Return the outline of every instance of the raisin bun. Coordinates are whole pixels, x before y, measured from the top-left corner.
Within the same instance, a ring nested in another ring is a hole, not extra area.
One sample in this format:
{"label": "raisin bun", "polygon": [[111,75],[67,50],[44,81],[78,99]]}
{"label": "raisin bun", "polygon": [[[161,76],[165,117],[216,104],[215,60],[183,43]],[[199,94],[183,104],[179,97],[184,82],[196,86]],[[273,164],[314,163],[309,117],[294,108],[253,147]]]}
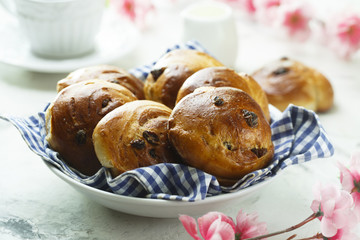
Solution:
{"label": "raisin bun", "polygon": [[247,93],[259,104],[263,111],[267,120],[270,121],[270,116],[268,102],[267,98],[265,93],[259,84],[250,76],[244,73],[238,73],[231,69],[226,67],[210,67],[198,71],[188,78],[184,83],[180,89],[177,96],[177,103],[185,96],[193,92],[197,88],[204,86],[223,87],[232,87],[240,89]]}
{"label": "raisin bun", "polygon": [[160,163],[172,162],[176,161],[177,156],[168,139],[168,129],[167,127],[168,119],[171,113],[171,109],[160,103],[147,100],[139,100],[127,103],[108,114],[98,123],[93,133],[93,139],[95,150],[99,160],[104,167],[109,168],[114,177],[126,171],[141,167],[149,166]]}
{"label": "raisin bun", "polygon": [[181,50],[179,49],[169,52],[159,59],[152,69],[145,82],[144,88],[145,98],[149,100],[153,100],[162,103],[171,108],[175,106],[176,99],[178,91],[186,79],[198,70],[208,67],[217,66],[222,66],[224,65],[209,55],[205,53],[194,50]]}
{"label": "raisin bun", "polygon": [[270,103],[282,111],[291,103],[295,105],[302,106],[308,109],[320,112],[324,112],[330,109],[333,105],[334,92],[331,84],[326,77],[316,70],[307,66],[300,62],[284,57],[279,60],[269,63],[252,74],[253,78],[260,84],[266,93],[269,103]]}
{"label": "raisin bun", "polygon": [[89,80],[78,83],[72,85],[59,92],[56,98],[49,107],[46,112],[46,130],[47,132],[46,139],[53,150],[57,151],[66,163],[77,170],[86,175],[92,175],[100,169],[101,165],[98,160],[95,153],[92,141],[92,136],[93,130],[102,117],[111,111],[127,102],[133,101],[138,99],[129,90],[119,85],[100,80],[94,81]]}
{"label": "raisin bun", "polygon": [[143,88],[144,85],[142,81],[129,73],[125,70],[115,66],[109,65],[96,65],[94,66],[86,67],[78,69],[72,72],[65,78],[61,80],[57,83],[57,91],[59,92],[64,88],[68,86],[82,81],[95,79],[99,79],[113,83],[119,84],[124,87],[128,89],[139,99],[144,99],[144,95]]}
{"label": "raisin bun", "polygon": [[274,148],[271,138],[271,129],[259,105],[245,92],[239,89],[230,87],[200,87],[192,93],[187,95],[175,106],[169,119],[169,138],[171,142],[184,162],[189,165],[214,175],[222,185],[229,185],[233,184],[247,174],[253,171],[267,166],[272,159],[274,152]]}

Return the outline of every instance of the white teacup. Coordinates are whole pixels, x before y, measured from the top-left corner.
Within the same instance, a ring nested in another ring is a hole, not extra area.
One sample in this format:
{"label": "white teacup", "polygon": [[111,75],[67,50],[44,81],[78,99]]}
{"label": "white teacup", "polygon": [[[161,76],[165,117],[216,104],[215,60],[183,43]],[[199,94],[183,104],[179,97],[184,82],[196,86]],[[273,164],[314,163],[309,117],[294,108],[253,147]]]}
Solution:
{"label": "white teacup", "polygon": [[0,0],[17,19],[24,34],[29,40],[31,51],[36,55],[47,58],[60,58],[58,59],[78,57],[89,53],[93,51],[95,46],[95,39],[99,30],[105,5],[105,0]]}
{"label": "white teacup", "polygon": [[230,67],[234,67],[237,56],[238,46],[237,30],[235,21],[232,10],[228,5],[220,2],[207,1],[203,1],[192,4],[183,10],[181,14],[183,22],[183,26],[182,37],[184,41],[191,40],[198,40],[211,54],[225,65]]}

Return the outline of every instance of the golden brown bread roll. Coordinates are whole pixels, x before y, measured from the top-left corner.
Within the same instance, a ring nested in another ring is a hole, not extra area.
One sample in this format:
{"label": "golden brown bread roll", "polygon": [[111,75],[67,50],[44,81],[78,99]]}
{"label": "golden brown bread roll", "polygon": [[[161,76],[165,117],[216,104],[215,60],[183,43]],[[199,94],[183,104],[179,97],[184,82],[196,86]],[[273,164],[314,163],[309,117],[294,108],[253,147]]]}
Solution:
{"label": "golden brown bread roll", "polygon": [[271,138],[271,129],[259,105],[246,93],[240,89],[229,87],[200,87],[192,93],[187,95],[175,106],[169,119],[169,139],[184,162],[189,165],[214,175],[219,180],[220,184],[227,185],[234,183],[245,175],[253,171],[267,166],[273,157],[274,147]]}
{"label": "golden brown bread roll", "polygon": [[232,87],[240,89],[247,93],[259,104],[263,111],[265,115],[267,120],[270,121],[270,116],[267,97],[265,93],[259,84],[250,76],[244,73],[237,73],[233,70],[226,67],[208,67],[210,68],[205,68],[198,71],[189,77],[183,84],[178,93],[176,102],[178,102],[185,96],[193,92],[197,88],[205,86],[222,87]]}
{"label": "golden brown bread roll", "polygon": [[101,165],[98,160],[95,153],[92,141],[92,136],[93,130],[100,119],[111,111],[127,102],[136,100],[136,97],[127,89],[119,85],[100,80],[94,81],[89,80],[74,84],[66,88],[59,92],[56,98],[49,107],[46,112],[46,128],[47,132],[46,139],[53,150],[57,151],[68,164],[82,173],[86,175],[92,175],[100,169]]}
{"label": "golden brown bread roll", "polygon": [[205,53],[194,50],[173,50],[159,59],[148,76],[145,82],[144,89],[146,99],[160,102],[171,108],[173,108],[175,104],[178,91],[186,79],[198,70],[208,67],[217,66],[222,66],[224,65],[209,55]]}
{"label": "golden brown bread roll", "polygon": [[253,77],[262,87],[266,93],[269,103],[270,103],[282,111],[291,103],[295,105],[302,106],[308,109],[320,112],[324,112],[330,109],[333,105],[334,92],[331,84],[326,77],[316,70],[312,68],[308,67],[301,63],[284,57],[277,61],[268,64],[253,73]]}
{"label": "golden brown bread roll", "polygon": [[153,165],[158,163],[171,162],[176,161],[177,156],[168,139],[168,127],[167,129],[168,118],[171,113],[171,109],[160,103],[147,100],[140,100],[127,103],[108,114],[98,123],[93,133],[93,140],[96,153],[101,164],[110,170],[114,177],[126,171],[141,167]]}
{"label": "golden brown bread roll", "polygon": [[99,79],[113,83],[119,84],[124,87],[128,89],[139,99],[144,99],[144,94],[143,90],[144,84],[141,80],[132,75],[125,70],[115,66],[109,65],[96,65],[94,66],[86,67],[78,69],[72,72],[65,78],[61,80],[57,83],[57,91],[60,92],[64,88],[73,84],[76,83],[87,80]]}

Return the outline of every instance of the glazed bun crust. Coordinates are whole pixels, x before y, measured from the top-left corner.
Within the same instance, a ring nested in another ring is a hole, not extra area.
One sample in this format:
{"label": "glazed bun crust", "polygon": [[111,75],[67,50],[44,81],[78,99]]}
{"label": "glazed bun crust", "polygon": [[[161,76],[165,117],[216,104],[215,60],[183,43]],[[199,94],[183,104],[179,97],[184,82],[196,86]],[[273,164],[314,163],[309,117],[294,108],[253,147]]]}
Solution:
{"label": "glazed bun crust", "polygon": [[198,70],[208,67],[217,66],[222,66],[224,65],[209,55],[205,53],[194,50],[173,50],[159,59],[152,69],[145,82],[144,88],[145,98],[149,100],[153,100],[162,103],[171,108],[175,107],[176,98],[178,91],[186,79]]}
{"label": "glazed bun crust", "polygon": [[259,84],[250,76],[246,74],[242,73],[238,73],[231,69],[226,67],[208,67],[200,70],[189,77],[183,84],[178,93],[176,102],[179,102],[182,98],[191,93],[196,89],[200,87],[208,86],[217,87],[232,87],[240,89],[247,93],[259,104],[263,111],[265,115],[267,120],[270,121],[270,116],[267,97],[265,93]]}
{"label": "glazed bun crust", "polygon": [[167,127],[168,119],[171,113],[171,109],[160,103],[146,100],[140,100],[127,103],[108,114],[98,123],[93,133],[93,138],[95,150],[99,160],[103,166],[109,168],[114,177],[126,171],[141,167],[149,166],[160,163],[173,162],[176,160],[177,156],[168,139],[168,129]]}
{"label": "glazed bun crust", "polygon": [[271,138],[271,129],[260,107],[248,94],[241,90],[230,87],[201,87],[186,96],[175,106],[169,119],[169,137],[171,142],[184,162],[189,165],[211,174],[218,178],[219,182],[224,185],[232,184],[247,174],[253,171],[264,167],[268,165],[272,158],[274,153],[274,148]]}
{"label": "glazed bun crust", "polygon": [[47,132],[46,139],[53,150],[57,151],[68,165],[78,170],[85,175],[93,175],[100,169],[101,165],[98,160],[95,153],[92,141],[92,133],[96,125],[106,114],[129,101],[133,101],[137,99],[129,90],[119,85],[100,80],[94,81],[89,80],[74,84],[66,88],[59,92],[55,100],[49,107],[46,112],[46,128]]}
{"label": "glazed bun crust", "polygon": [[78,69],[72,72],[65,78],[61,80],[57,83],[57,91],[59,92],[66,87],[79,82],[89,80],[94,80],[98,79],[118,84],[126,88],[132,92],[138,99],[144,99],[144,94],[143,90],[144,84],[141,80],[132,75],[125,70],[115,66],[109,65],[96,65],[94,66],[86,67]]}
{"label": "glazed bun crust", "polygon": [[268,64],[253,73],[253,77],[262,87],[266,93],[269,103],[270,103],[282,111],[291,103],[295,105],[302,106],[308,109],[320,112],[328,111],[333,105],[334,93],[331,84],[327,78],[315,69],[308,67],[301,63],[287,58],[283,58],[279,60]]}

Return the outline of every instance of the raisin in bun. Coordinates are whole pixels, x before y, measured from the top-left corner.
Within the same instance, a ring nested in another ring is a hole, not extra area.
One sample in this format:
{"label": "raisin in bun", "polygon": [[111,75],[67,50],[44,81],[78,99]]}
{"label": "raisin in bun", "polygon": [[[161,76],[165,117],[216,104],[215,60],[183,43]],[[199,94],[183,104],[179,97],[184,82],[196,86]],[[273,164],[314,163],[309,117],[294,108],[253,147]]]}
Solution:
{"label": "raisin in bun", "polygon": [[100,169],[101,165],[98,160],[95,153],[92,141],[92,136],[93,130],[100,119],[111,111],[127,102],[136,100],[136,97],[127,89],[119,85],[100,80],[94,81],[89,80],[74,84],[66,88],[59,92],[56,98],[49,107],[46,112],[46,130],[47,132],[46,139],[53,150],[57,151],[67,164],[86,175],[92,175]]}
{"label": "raisin in bun", "polygon": [[171,108],[173,108],[175,104],[178,91],[186,79],[198,70],[208,67],[217,66],[222,66],[224,65],[209,55],[205,53],[194,50],[182,50],[178,49],[170,52],[161,57],[153,67],[145,82],[144,88],[145,98],[149,100],[160,102]]}
{"label": "raisin in bun", "polygon": [[95,150],[99,160],[104,167],[109,168],[114,177],[126,171],[141,167],[167,162],[174,162],[178,157],[168,141],[168,129],[167,127],[168,119],[171,113],[171,109],[164,105],[153,101],[145,100],[140,100],[127,103],[108,114],[98,123],[93,133],[93,139]]}
{"label": "raisin in bun", "polygon": [[228,185],[233,184],[247,174],[253,171],[264,167],[268,165],[272,158],[274,153],[274,148],[271,138],[271,129],[259,105],[246,93],[240,89],[229,87],[202,87],[197,89],[192,93],[187,95],[175,106],[169,119],[169,138],[171,142],[184,162],[189,165],[214,175],[222,185]]}
{"label": "raisin in bun", "polygon": [[197,88],[205,86],[222,87],[232,87],[240,89],[247,93],[259,104],[263,111],[265,115],[267,120],[270,121],[270,116],[268,102],[267,98],[265,93],[259,84],[250,76],[244,73],[238,73],[233,70],[226,67],[211,67],[202,69],[195,73],[186,80],[183,84],[178,93],[177,98],[177,103],[185,96],[193,92]]}
{"label": "raisin in bun", "polygon": [[65,78],[61,80],[57,83],[57,91],[59,92],[64,88],[68,86],[82,81],[95,79],[99,79],[113,83],[119,84],[128,89],[139,99],[144,99],[144,95],[143,88],[144,85],[142,81],[129,73],[125,70],[115,66],[109,65],[96,65],[94,66],[86,67],[78,69],[72,72]]}
{"label": "raisin in bun", "polygon": [[253,77],[262,87],[266,93],[269,103],[270,103],[282,111],[291,103],[295,105],[302,106],[308,109],[320,112],[324,112],[330,109],[333,105],[334,92],[331,84],[326,77],[316,70],[305,65],[300,62],[285,57],[270,63],[261,68],[253,73]]}

